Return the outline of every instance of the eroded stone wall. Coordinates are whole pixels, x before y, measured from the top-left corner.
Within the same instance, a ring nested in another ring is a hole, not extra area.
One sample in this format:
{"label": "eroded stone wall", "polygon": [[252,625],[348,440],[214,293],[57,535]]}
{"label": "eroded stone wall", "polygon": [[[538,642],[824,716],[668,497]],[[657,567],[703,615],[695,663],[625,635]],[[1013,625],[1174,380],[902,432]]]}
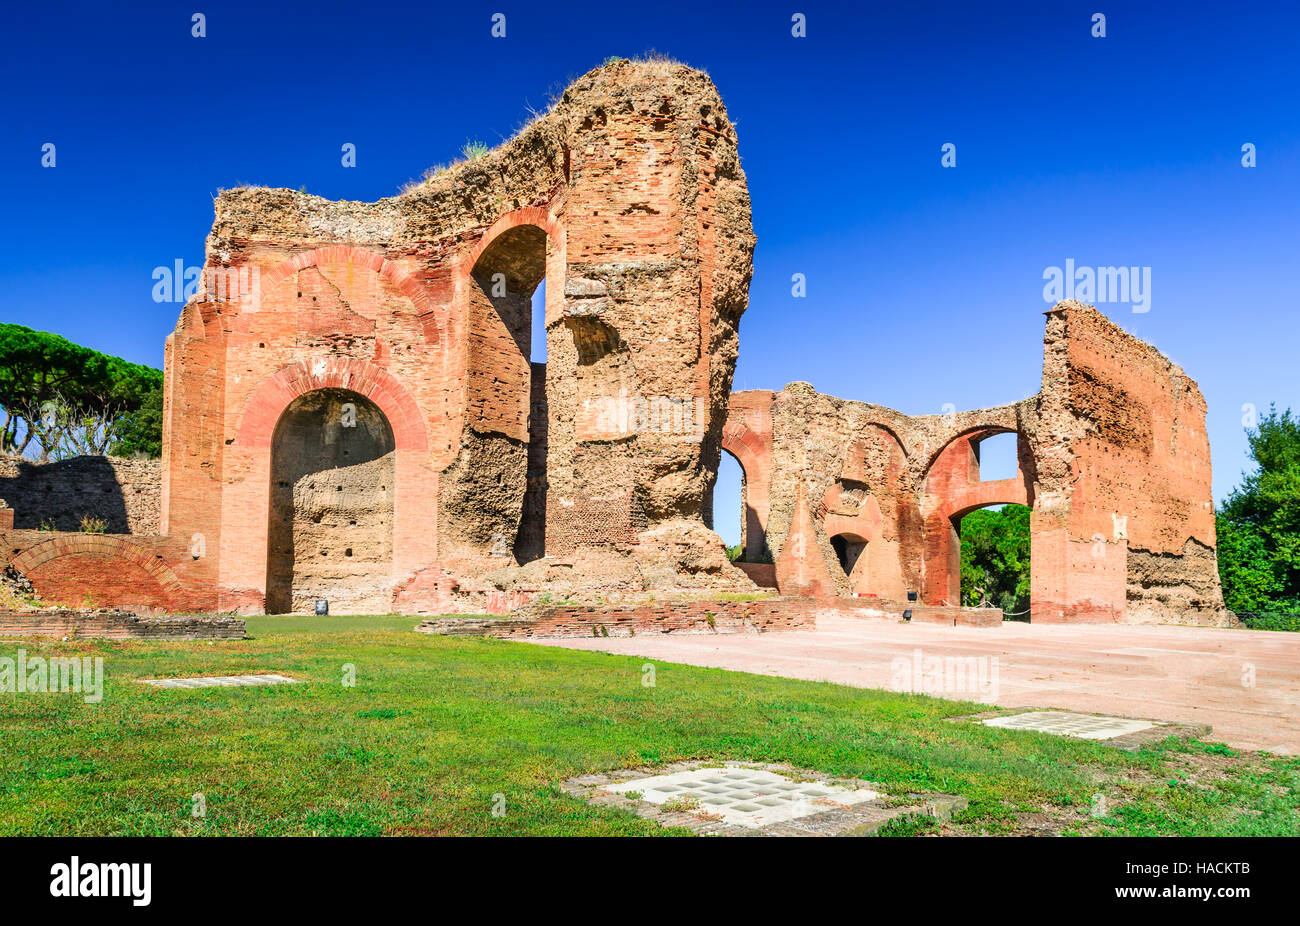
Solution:
{"label": "eroded stone wall", "polygon": [[[993,504],[1017,503],[1031,506],[1031,602],[1032,620],[1226,623],[1217,570],[1205,402],[1194,382],[1158,351],[1123,331],[1091,307],[1067,301],[1047,313],[1041,393],[1011,405],[936,416],[907,416],[887,408],[820,395],[807,384],[793,383],[778,393],[751,392],[734,395],[724,444],[746,465],[746,551],[758,548],[754,532],[775,555],[778,582],[784,594],[872,595],[900,601],[911,591],[924,606],[957,606],[960,592],[959,522],[967,512]],[[1018,472],[1009,479],[980,481],[978,441],[1006,431],[1018,435]],[[759,506],[751,495],[754,483],[765,489]]]}
{"label": "eroded stone wall", "polygon": [[[958,603],[960,517],[977,507],[1010,501],[1032,506],[1034,620],[1221,620],[1224,613],[1216,575],[1204,398],[1182,370],[1087,306],[1063,302],[1047,314],[1042,391],[1018,403],[948,415],[916,416],[819,394],[808,384],[730,395],[755,238],[734,127],[708,76],[683,66],[618,61],[577,79],[550,109],[503,146],[378,203],[333,202],[293,190],[235,188],[217,197],[201,296],[186,305],[165,347],[164,432],[160,498],[150,494],[149,464],[87,463],[84,481],[0,470],[0,488],[22,529],[52,517],[61,528],[120,494],[108,530],[134,532],[131,541],[28,537],[31,531],[5,530],[6,553],[64,598],[98,581],[115,596],[132,586],[142,606],[298,611],[324,596],[350,610],[478,611],[541,596],[706,594],[754,589],[704,521],[723,448],[744,466],[744,546],[750,559],[768,558],[783,592],[819,597],[874,595],[942,608]],[[386,434],[362,460],[342,459],[318,413],[299,429],[295,410],[335,405],[354,395],[372,434]],[[979,481],[978,441],[1001,431],[1019,434],[1019,470],[1011,480]],[[548,361],[531,364],[531,337],[544,326]],[[545,311],[533,313],[530,295],[545,281]]]}
{"label": "eroded stone wall", "polygon": [[0,455],[0,496],[14,512],[14,528],[77,531],[84,516],[103,519],[107,533],[154,534],[158,532],[162,482],[160,461],[156,460],[135,460],[109,457],[83,456],[64,461],[41,463]]}
{"label": "eroded stone wall", "polygon": [[[699,515],[716,469],[755,241],[734,129],[708,76],[683,66],[622,61],[597,69],[574,82],[550,110],[501,147],[378,203],[339,203],[292,191],[244,188],[222,192],[207,247],[204,296],[186,305],[166,351],[163,532],[202,541],[204,555],[175,565],[183,581],[218,590],[214,606],[250,611],[283,606],[277,561],[318,543],[274,534],[276,426],[292,401],[321,390],[350,390],[372,401],[392,429],[392,557],[383,581],[365,607],[477,608],[487,596],[523,594],[559,583],[577,592],[618,582],[640,590],[753,589]],[[690,404],[690,429],[665,431],[609,409],[650,399]],[[546,367],[530,364],[531,335],[546,327]],[[533,318],[530,295],[545,279],[545,310]],[[307,582],[288,606],[302,608],[310,595]],[[234,295],[232,281],[246,281],[251,291]]]}

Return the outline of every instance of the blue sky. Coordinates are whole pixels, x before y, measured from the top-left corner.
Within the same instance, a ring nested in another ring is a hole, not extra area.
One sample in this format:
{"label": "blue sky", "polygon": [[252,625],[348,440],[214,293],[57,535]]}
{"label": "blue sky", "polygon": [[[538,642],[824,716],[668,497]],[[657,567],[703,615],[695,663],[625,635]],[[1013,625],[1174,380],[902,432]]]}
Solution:
{"label": "blue sky", "polygon": [[[185,5],[49,5],[8,13],[0,148],[6,221],[0,224],[0,319],[53,331],[96,348],[155,365],[180,306],[151,301],[153,267],[201,263],[216,190],[243,182],[300,188],[331,198],[373,201],[457,153],[468,138],[497,144],[565,83],[611,55],[670,54],[711,73],[737,126],[758,238],[750,306],[742,324],[736,388],[774,388],[803,379],[825,392],[921,413],[1005,403],[1037,392],[1040,380],[1044,269],[1062,265],[1151,267],[1150,311],[1112,303],[1098,306],[1127,329],[1155,344],[1199,382],[1208,400],[1216,498],[1223,498],[1247,465],[1242,405],[1300,407],[1297,349],[1297,215],[1300,211],[1300,11],[1291,3],[803,3],[530,3],[237,5],[193,0]],[[719,490],[721,532],[734,541],[735,466],[727,466]],[[807,14],[807,38],[790,36],[794,11]],[[191,37],[191,13],[206,14],[207,37]],[[506,38],[489,35],[493,12],[506,14]],[[357,167],[342,168],[340,147],[357,145]],[[807,298],[790,296],[794,273],[807,277]],[[56,144],[56,167],[41,167],[42,144]],[[1106,37],[1091,36],[1095,11],[1106,14]],[[940,166],[945,143],[956,145],[956,167]],[[1257,167],[1240,164],[1245,143],[1256,148]]]}

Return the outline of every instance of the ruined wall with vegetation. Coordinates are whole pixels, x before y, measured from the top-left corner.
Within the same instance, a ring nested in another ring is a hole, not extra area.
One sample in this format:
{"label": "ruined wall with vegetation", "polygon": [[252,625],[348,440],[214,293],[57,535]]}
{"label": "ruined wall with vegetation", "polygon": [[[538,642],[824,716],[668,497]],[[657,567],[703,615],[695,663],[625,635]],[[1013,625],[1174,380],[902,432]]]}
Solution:
{"label": "ruined wall with vegetation", "polygon": [[[582,76],[513,139],[375,203],[333,202],[298,191],[244,187],[218,196],[200,294],[185,306],[165,348],[164,433],[157,526],[115,514],[110,529],[148,528],[129,551],[168,573],[151,584],[150,601],[196,601],[221,611],[305,610],[316,597],[330,598],[334,612],[482,610],[489,600],[522,601],[547,589],[578,595],[614,587],[635,593],[753,591],[699,514],[715,475],[755,242],[734,127],[708,75],[676,63],[619,60]],[[61,565],[53,546],[40,553],[43,573],[59,576],[60,595],[77,584],[77,564],[110,562],[116,548],[81,552]],[[370,454],[352,439],[381,425],[390,436]],[[547,364],[530,362],[532,332],[545,329]],[[351,431],[334,420],[347,407],[375,426]],[[545,308],[534,319],[530,297],[545,281]],[[85,506],[79,497],[57,508],[64,521]],[[14,503],[21,528],[28,517],[27,490]],[[351,445],[365,460],[339,456]]]}
{"label": "ruined wall with vegetation", "polygon": [[[1042,392],[1011,405],[935,416],[908,416],[883,407],[821,395],[805,383],[793,383],[778,393],[751,392],[735,394],[723,442],[745,466],[747,549],[756,548],[755,528],[774,557],[783,592],[874,595],[896,600],[913,591],[921,603],[938,606],[960,603],[959,519],[974,509],[1007,502],[1031,506],[1031,608],[1034,621],[1097,621],[1227,623],[1217,571],[1205,403],[1195,383],[1158,351],[1119,328],[1090,306],[1064,301],[1047,314]],[[991,435],[1009,432],[1017,434],[1018,470],[1010,479],[980,480],[979,442]],[[757,506],[751,487],[764,488]]]}

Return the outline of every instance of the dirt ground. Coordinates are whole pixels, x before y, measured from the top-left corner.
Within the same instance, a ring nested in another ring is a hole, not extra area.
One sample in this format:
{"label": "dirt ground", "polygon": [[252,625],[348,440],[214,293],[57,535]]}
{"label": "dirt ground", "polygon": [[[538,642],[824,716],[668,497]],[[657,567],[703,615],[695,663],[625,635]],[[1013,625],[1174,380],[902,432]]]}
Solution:
{"label": "dirt ground", "polygon": [[671,635],[535,641],[551,645],[642,656],[650,659],[891,690],[912,690],[913,668],[932,664],[951,665],[974,658],[984,675],[977,684],[947,685],[929,693],[1003,707],[1045,707],[1212,726],[1210,739],[1243,750],[1264,750],[1283,755],[1300,755],[1300,634],[1171,626],[1094,625],[1038,625],[1008,622],[994,628],[961,628],[842,618],[821,618],[815,631],[701,636]]}

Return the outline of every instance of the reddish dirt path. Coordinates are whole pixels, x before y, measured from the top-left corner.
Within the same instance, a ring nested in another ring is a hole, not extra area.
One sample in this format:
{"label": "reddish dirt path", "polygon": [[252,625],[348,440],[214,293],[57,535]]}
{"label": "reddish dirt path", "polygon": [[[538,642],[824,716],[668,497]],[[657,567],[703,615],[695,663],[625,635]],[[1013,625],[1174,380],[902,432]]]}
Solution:
{"label": "reddish dirt path", "polygon": [[[945,696],[985,701],[1000,707],[1048,707],[1179,722],[1208,723],[1214,728],[1209,739],[1245,749],[1265,749],[1286,755],[1300,755],[1300,634],[1292,633],[1162,626],[1033,625],[1009,622],[998,628],[961,628],[820,617],[816,631],[706,636],[645,635],[629,638],[535,640],[542,644],[641,656],[656,660],[892,690],[905,689],[906,667],[926,665],[915,657],[985,657],[986,671],[997,656],[997,697],[981,697],[977,689],[947,690]],[[1254,688],[1243,684],[1253,666]]]}

